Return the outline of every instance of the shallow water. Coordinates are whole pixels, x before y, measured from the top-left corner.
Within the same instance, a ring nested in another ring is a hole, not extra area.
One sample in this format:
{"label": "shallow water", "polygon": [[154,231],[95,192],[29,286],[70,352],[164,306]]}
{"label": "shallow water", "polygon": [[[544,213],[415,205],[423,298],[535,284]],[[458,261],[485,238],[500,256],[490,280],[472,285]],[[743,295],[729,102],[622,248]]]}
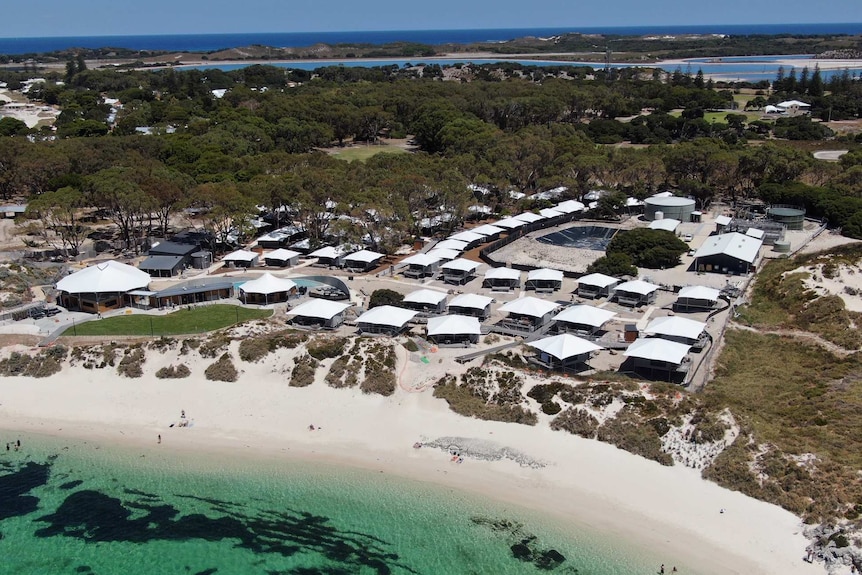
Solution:
{"label": "shallow water", "polygon": [[330,574],[485,573],[489,574],[566,573],[609,575],[655,572],[656,562],[631,547],[596,533],[572,530],[528,510],[481,499],[451,489],[362,470],[307,463],[250,460],[226,462],[214,455],[195,457],[152,449],[100,446],[94,443],[18,435],[22,440],[22,450],[0,453],[0,573],[93,574],[123,573],[127,575],[165,573],[215,574]]}

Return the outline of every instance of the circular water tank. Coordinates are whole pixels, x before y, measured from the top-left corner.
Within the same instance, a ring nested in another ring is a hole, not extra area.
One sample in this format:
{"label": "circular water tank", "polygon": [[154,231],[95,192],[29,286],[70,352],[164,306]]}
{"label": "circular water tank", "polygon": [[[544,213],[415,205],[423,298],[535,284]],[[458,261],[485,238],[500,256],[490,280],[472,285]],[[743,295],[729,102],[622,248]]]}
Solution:
{"label": "circular water tank", "polygon": [[212,263],[212,254],[208,251],[199,251],[191,254],[192,266],[195,269],[205,269],[209,267]]}
{"label": "circular water tank", "polygon": [[774,242],[773,249],[775,252],[782,253],[790,253],[791,245],[789,241],[782,240],[778,240]]}
{"label": "circular water tank", "polygon": [[[665,197],[651,197],[646,199],[644,203],[645,208],[644,212],[645,220],[650,221],[666,218],[678,220],[682,222],[688,222],[695,207],[695,201],[692,199],[674,196],[669,196]],[[662,217],[657,217],[659,213]]]}
{"label": "circular water tank", "polygon": [[804,225],[805,209],[789,207],[770,207],[767,211],[767,217],[771,220],[784,224],[788,230],[802,230]]}

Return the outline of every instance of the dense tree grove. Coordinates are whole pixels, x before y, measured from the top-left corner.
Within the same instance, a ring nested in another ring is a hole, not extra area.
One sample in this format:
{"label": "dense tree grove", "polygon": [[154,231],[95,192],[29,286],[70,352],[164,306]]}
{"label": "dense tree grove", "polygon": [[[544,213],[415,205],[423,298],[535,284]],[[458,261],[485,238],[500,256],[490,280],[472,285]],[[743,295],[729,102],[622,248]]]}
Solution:
{"label": "dense tree grove", "polygon": [[[26,130],[17,121],[0,120],[0,197],[38,199],[34,212],[53,230],[71,226],[72,235],[63,239],[66,249],[76,250],[78,223],[67,223],[69,202],[96,207],[117,226],[129,246],[151,233],[165,234],[172,216],[189,207],[204,215],[209,230],[226,244],[251,233],[250,223],[260,205],[299,224],[316,246],[332,235],[386,252],[425,229],[428,219],[445,212],[453,215],[444,224],[451,228],[470,215],[469,206],[480,201],[499,214],[545,206],[542,202],[515,198],[511,191],[530,193],[564,185],[579,200],[595,187],[615,191],[602,197],[596,210],[611,213],[624,206],[626,196],[643,197],[667,188],[695,198],[702,209],[717,197],[800,203],[848,233],[858,233],[862,219],[862,161],[857,153],[848,155],[840,166],[815,162],[808,153],[773,139],[758,146],[747,146],[748,140],[776,136],[816,140],[827,135],[826,128],[806,117],[745,124],[739,114],[727,114],[724,121],[705,122],[703,110],[732,107],[733,94],[687,73],[655,78],[638,69],[616,71],[611,78],[589,68],[500,66],[463,66],[455,70],[458,81],[443,81],[440,67],[321,68],[313,72],[257,65],[226,73],[218,69],[141,71],[93,70],[72,59],[64,76],[31,87],[30,98],[62,106],[55,130]],[[858,114],[848,102],[859,99],[860,83],[837,76],[824,83],[818,73],[790,86],[775,82],[782,90],[767,99],[813,96],[813,114]],[[410,134],[420,150],[410,154],[380,154],[364,162],[345,162],[314,150],[354,140],[373,145],[381,136],[404,137]],[[0,76],[12,86],[25,77],[6,70]],[[606,145],[624,142],[656,144],[644,149]],[[123,103],[113,119],[106,97]],[[151,136],[137,133],[142,125],[150,128]]]}

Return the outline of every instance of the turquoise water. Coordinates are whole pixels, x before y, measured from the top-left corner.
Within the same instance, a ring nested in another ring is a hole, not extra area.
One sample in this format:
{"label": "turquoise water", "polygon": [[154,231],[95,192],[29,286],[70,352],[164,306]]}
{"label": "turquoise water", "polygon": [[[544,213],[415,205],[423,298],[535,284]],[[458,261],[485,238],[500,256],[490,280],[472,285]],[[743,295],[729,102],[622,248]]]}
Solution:
{"label": "turquoise water", "polygon": [[21,451],[0,452],[0,574],[155,574],[159,573],[296,575],[399,574],[502,574],[561,573],[612,575],[655,572],[655,562],[606,537],[571,530],[524,509],[478,499],[450,489],[361,470],[303,463],[236,461],[227,464],[215,456],[190,458],[153,449],[107,448],[91,443],[15,435],[23,440]]}

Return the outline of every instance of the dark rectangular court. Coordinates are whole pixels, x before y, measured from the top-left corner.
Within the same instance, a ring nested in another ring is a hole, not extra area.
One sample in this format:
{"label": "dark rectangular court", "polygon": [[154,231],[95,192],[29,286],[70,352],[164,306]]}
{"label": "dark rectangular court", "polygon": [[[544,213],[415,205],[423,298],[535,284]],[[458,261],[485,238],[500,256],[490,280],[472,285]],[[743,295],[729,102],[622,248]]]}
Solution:
{"label": "dark rectangular court", "polygon": [[605,251],[611,240],[618,230],[618,229],[601,226],[573,226],[566,229],[551,233],[537,238],[538,242],[565,247],[570,247],[600,251]]}

